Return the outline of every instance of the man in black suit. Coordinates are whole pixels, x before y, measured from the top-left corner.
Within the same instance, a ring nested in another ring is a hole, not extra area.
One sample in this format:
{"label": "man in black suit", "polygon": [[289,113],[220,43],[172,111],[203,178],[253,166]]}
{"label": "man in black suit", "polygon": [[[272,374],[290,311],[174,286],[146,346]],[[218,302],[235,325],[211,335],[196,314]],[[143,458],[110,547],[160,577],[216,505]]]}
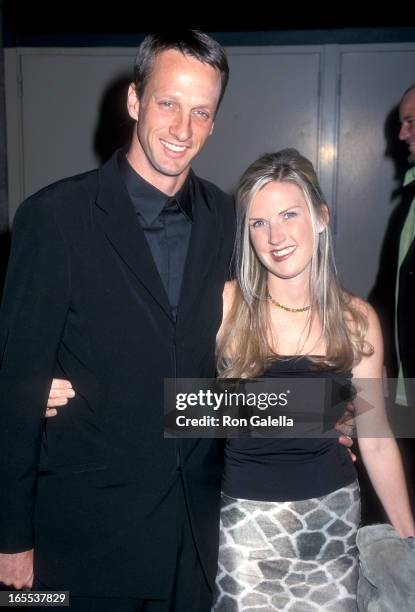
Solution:
{"label": "man in black suit", "polygon": [[[11,255],[0,318],[0,445],[2,449],[0,519],[0,581],[10,586],[71,591],[71,609],[87,611],[208,612],[216,569],[221,449],[216,440],[168,440],[163,438],[163,379],[170,377],[213,377],[215,338],[222,316],[222,291],[228,272],[233,242],[233,200],[215,186],[195,176],[189,167],[213,130],[215,116],[229,77],[225,51],[208,36],[199,32],[185,32],[176,36],[148,36],[140,47],[128,96],[128,112],[136,123],[128,151],[119,151],[100,169],[55,183],[26,200],[16,214]],[[52,377],[69,379],[77,390],[72,409],[44,422],[44,409]]]}
{"label": "man in black suit", "polygon": [[399,134],[399,139],[405,141],[409,149],[409,155],[408,160],[412,165],[405,175],[404,188],[411,191],[412,201],[402,229],[400,238],[396,294],[397,298],[397,345],[399,361],[399,372],[397,396],[397,403],[415,408],[415,387],[414,383],[415,375],[415,270],[415,85],[413,85],[404,92],[400,104],[399,111],[401,126]]}

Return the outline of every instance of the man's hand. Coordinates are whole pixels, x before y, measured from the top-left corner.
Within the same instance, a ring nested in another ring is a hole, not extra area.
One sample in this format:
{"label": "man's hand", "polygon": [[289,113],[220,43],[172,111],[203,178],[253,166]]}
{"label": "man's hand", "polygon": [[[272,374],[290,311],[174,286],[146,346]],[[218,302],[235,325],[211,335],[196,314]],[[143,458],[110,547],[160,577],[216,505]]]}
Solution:
{"label": "man's hand", "polygon": [[350,450],[353,444],[352,436],[354,429],[354,419],[355,411],[353,403],[349,402],[347,406],[346,410],[342,416],[339,420],[335,425],[335,429],[341,434],[338,439],[339,443],[346,447],[349,451],[351,457],[354,463],[357,460],[356,455]]}
{"label": "man's hand", "polygon": [[62,406],[67,404],[69,399],[74,397],[75,393],[70,382],[70,381],[62,379],[53,379],[50,391],[45,414],[47,418],[51,417],[56,416],[57,412],[56,407]]}
{"label": "man's hand", "polygon": [[339,443],[346,447],[347,447],[348,450],[351,458],[354,463],[357,459],[356,455],[352,452],[351,448],[353,445],[353,439],[348,436],[340,435],[338,439]]}
{"label": "man's hand", "polygon": [[33,583],[33,549],[23,552],[11,554],[0,553],[0,582],[9,587],[12,587],[16,589],[31,588]]}

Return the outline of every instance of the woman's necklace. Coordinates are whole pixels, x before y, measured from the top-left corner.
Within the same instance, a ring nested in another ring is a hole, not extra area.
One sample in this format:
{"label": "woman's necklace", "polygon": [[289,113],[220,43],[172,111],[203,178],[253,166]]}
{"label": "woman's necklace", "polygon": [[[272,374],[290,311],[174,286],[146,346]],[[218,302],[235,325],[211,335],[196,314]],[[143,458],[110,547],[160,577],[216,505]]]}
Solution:
{"label": "woman's necklace", "polygon": [[274,299],[269,292],[268,290],[266,296],[266,297],[274,306],[289,312],[305,312],[309,310],[310,310],[311,306],[310,305],[300,308],[292,308],[285,306]]}

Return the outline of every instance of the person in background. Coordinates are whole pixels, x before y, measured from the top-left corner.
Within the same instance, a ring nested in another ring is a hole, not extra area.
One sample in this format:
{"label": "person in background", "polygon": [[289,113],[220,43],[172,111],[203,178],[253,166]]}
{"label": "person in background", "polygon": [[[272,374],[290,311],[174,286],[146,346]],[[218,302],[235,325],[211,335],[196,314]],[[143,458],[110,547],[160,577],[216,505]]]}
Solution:
{"label": "person in background", "polygon": [[[400,236],[396,291],[396,322],[397,350],[399,367],[398,384],[396,400],[398,404],[405,405],[415,409],[415,336],[413,320],[415,309],[415,288],[414,284],[415,264],[415,192]],[[404,184],[405,188],[414,190],[415,184],[415,83],[405,91],[400,101],[399,114],[401,124],[399,139],[407,143],[409,151],[408,161],[412,164],[405,175]]]}

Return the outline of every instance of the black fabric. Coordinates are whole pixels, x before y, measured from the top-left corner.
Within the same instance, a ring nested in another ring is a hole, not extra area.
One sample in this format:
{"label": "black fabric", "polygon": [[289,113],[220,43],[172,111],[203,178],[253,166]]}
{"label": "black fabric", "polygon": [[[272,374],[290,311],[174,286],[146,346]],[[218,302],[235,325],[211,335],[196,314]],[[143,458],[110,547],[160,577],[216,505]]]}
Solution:
{"label": "black fabric", "polygon": [[[183,478],[187,507],[197,550],[206,576],[212,584],[216,573],[221,457],[221,447],[215,440],[171,440],[163,437],[163,382],[165,378],[214,376],[215,337],[222,318],[222,292],[233,244],[233,206],[231,198],[211,184],[192,175],[196,195],[191,237],[183,276],[182,291],[175,320],[149,248],[119,170],[116,153],[102,168],[55,183],[27,199],[15,214],[10,262],[0,315],[0,447],[3,451],[0,466],[0,551],[14,553],[35,547],[35,569],[38,579],[52,588],[70,590],[74,596],[125,597],[148,599],[166,598],[170,592],[179,542],[177,519],[182,510],[180,478]],[[76,397],[51,420],[43,417],[52,377],[70,379],[76,392]]]}
{"label": "black fabric", "polygon": [[[356,473],[347,449],[338,443],[337,436],[323,439],[305,438],[300,439],[278,438],[252,438],[230,439],[226,441],[222,491],[230,497],[262,501],[292,501],[322,496],[351,483],[356,479]],[[305,357],[299,359],[283,360],[274,360],[262,378],[273,378],[293,376],[307,378],[316,376],[336,381],[338,385],[327,384],[328,399],[335,407],[330,424],[331,428],[339,416],[337,412],[340,400],[336,389],[340,390],[351,377],[350,373],[338,373],[328,369],[316,372],[311,361]]]}
{"label": "black fabric", "polygon": [[[177,498],[177,526],[178,540],[177,553],[174,565],[174,578],[171,584],[171,589],[166,599],[161,600],[146,600],[131,598],[120,598],[86,597],[70,596],[70,612],[181,612],[185,611],[200,612],[210,612],[212,603],[212,592],[203,573],[198,554],[195,546],[187,511],[184,496],[179,494]],[[48,586],[35,580],[33,590],[47,590]],[[49,610],[49,607],[41,607],[40,610]],[[177,493],[184,484],[180,484]],[[117,563],[116,556],[113,564]]]}
{"label": "black fabric", "polygon": [[124,155],[119,155],[119,162],[122,175],[145,236],[168,298],[174,316],[176,316],[179,300],[185,263],[191,232],[193,213],[193,207],[202,204],[193,201],[195,192],[189,175],[180,190],[174,196],[170,197],[160,191],[141,177],[131,166]]}
{"label": "black fabric", "polygon": [[[397,322],[399,349],[400,360],[402,364],[403,374],[406,379],[413,379],[406,382],[406,392],[408,405],[413,409],[415,408],[415,369],[415,326],[414,322],[415,304],[415,238],[411,244],[407,253],[401,265],[399,273],[399,290],[397,306]],[[415,183],[410,183],[405,189],[410,194],[410,198],[415,198]]]}
{"label": "black fabric", "polygon": [[[415,239],[413,239],[408,251],[401,265],[399,272],[399,289],[396,312],[399,352],[405,384],[405,389],[408,408],[415,410],[415,325],[414,321],[415,309]],[[404,463],[407,467],[406,473],[412,507],[415,512],[415,439],[400,440],[401,451],[403,455]],[[415,183],[413,182],[405,187],[406,198],[409,202],[415,197]]]}

